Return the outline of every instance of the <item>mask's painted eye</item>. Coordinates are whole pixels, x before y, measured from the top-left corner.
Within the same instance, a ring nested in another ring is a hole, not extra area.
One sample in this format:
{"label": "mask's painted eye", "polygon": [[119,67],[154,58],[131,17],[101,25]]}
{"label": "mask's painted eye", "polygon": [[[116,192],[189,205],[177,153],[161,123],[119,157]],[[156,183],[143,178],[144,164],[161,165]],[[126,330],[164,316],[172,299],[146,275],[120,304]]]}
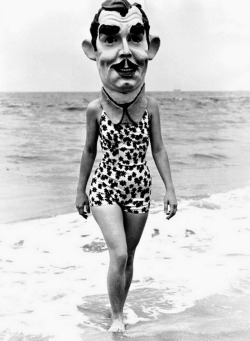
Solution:
{"label": "mask's painted eye", "polygon": [[105,40],[105,44],[106,43],[110,45],[116,42],[116,40],[114,36],[107,36]]}
{"label": "mask's painted eye", "polygon": [[134,43],[139,44],[143,39],[143,35],[139,34],[141,35],[133,34],[132,34],[130,38],[130,40]]}

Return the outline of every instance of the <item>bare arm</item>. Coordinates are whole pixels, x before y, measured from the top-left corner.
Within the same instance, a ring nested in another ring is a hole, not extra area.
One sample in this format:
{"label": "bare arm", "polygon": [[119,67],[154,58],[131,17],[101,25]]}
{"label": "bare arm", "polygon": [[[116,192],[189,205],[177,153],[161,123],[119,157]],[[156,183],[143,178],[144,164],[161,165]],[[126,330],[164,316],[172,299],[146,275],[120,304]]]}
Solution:
{"label": "bare arm", "polygon": [[166,189],[166,193],[164,199],[164,212],[168,215],[167,219],[169,219],[176,214],[177,208],[177,201],[171,174],[170,166],[168,157],[167,152],[163,143],[162,138],[161,132],[160,117],[158,105],[154,99],[150,98],[148,100],[148,108],[150,115],[150,136],[152,152],[153,157],[158,170],[161,177],[164,183]]}
{"label": "bare arm", "polygon": [[86,139],[85,144],[82,155],[80,169],[79,179],[77,189],[76,203],[76,207],[80,215],[87,219],[87,215],[90,211],[88,197],[86,193],[86,188],[89,177],[95,160],[97,148],[98,132],[99,128],[98,127],[97,113],[98,115],[98,107],[97,100],[89,104],[87,108],[86,115]]}

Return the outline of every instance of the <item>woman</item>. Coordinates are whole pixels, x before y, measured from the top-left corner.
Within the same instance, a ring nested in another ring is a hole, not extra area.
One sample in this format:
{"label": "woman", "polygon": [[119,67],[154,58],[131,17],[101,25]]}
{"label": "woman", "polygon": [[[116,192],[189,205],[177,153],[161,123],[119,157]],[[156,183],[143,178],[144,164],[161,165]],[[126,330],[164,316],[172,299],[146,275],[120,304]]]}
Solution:
{"label": "woman", "polygon": [[[86,140],[82,156],[76,202],[79,214],[86,218],[91,209],[93,215],[100,227],[108,247],[110,258],[107,283],[112,313],[112,324],[109,330],[113,332],[123,332],[125,328],[123,317],[123,308],[133,276],[133,263],[135,251],[141,237],[148,215],[150,205],[151,177],[145,159],[147,148],[150,140],[153,157],[166,188],[166,193],[164,199],[164,210],[168,219],[174,216],[177,210],[177,203],[167,153],[162,141],[160,125],[160,118],[158,106],[155,100],[145,95],[145,77],[148,63],[157,53],[160,43],[159,38],[150,36],[147,17],[139,5],[131,5],[125,0],[115,1],[109,0],[104,3],[92,22],[91,28],[92,40],[84,40],[83,45],[84,51],[89,58],[96,61],[103,86],[101,98],[95,100],[89,104],[86,113]],[[92,179],[88,198],[86,188],[96,155],[98,136],[104,153],[103,158]]]}

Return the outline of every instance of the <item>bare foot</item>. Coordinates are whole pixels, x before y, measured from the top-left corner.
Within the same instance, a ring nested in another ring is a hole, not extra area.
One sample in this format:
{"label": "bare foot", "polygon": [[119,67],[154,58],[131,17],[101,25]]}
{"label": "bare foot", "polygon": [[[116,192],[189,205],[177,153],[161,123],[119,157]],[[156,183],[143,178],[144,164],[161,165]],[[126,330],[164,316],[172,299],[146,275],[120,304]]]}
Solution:
{"label": "bare foot", "polygon": [[110,328],[109,329],[110,332],[117,332],[121,333],[125,332],[125,325],[122,318],[116,318],[118,319],[114,319]]}

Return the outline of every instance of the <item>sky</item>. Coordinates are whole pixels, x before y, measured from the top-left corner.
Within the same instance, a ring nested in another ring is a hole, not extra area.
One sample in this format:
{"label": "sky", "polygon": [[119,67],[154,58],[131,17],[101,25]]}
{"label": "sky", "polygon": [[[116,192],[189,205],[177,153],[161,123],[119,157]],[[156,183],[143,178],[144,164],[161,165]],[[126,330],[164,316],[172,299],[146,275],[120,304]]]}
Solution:
{"label": "sky", "polygon": [[[180,89],[184,91],[227,91],[250,90],[250,0],[137,0],[144,6],[150,22],[152,35],[158,35],[161,40],[161,47],[154,60],[150,61],[146,78],[147,91],[170,91],[174,89]],[[82,51],[81,44],[83,39],[90,38],[89,27],[94,15],[103,1],[97,0],[0,0],[0,91],[98,91],[101,85],[95,62],[88,59]]]}

